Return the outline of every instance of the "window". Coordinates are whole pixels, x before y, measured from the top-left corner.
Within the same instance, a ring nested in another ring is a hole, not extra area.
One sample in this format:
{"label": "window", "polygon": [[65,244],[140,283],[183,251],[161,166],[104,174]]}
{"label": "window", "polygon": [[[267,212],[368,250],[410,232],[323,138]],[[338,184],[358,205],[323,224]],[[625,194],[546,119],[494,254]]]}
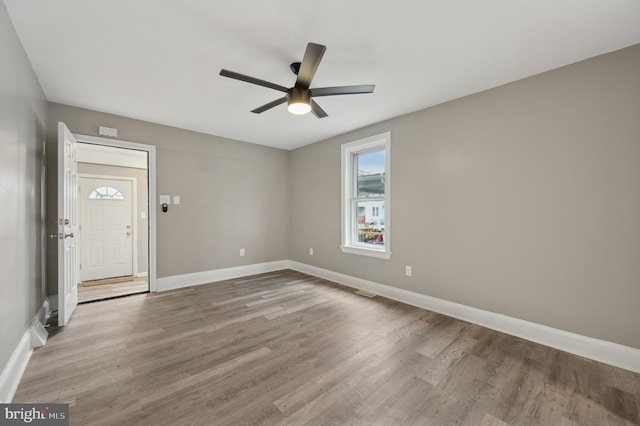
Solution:
{"label": "window", "polygon": [[92,191],[89,196],[89,199],[118,200],[123,200],[124,198],[123,194],[117,189],[109,186],[102,186],[104,187],[99,187]]}
{"label": "window", "polygon": [[389,171],[390,157],[390,132],[342,145],[342,243],[341,248],[343,252],[389,259],[391,255],[390,246],[390,175]]}

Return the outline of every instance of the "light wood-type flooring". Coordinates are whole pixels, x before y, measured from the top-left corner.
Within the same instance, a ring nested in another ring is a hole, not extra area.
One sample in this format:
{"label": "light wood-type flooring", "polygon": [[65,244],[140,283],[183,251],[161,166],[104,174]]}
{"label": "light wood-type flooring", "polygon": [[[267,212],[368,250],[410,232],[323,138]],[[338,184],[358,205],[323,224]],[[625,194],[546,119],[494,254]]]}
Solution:
{"label": "light wood-type flooring", "polygon": [[144,294],[79,306],[68,326],[34,352],[13,402],[69,402],[72,425],[306,425],[622,425],[640,423],[640,375],[635,374],[458,320],[386,299],[363,297],[350,288],[292,271],[283,271],[156,294]]}
{"label": "light wood-type flooring", "polygon": [[108,279],[95,281],[83,282],[78,285],[78,302],[81,303],[119,297],[144,292],[148,292],[148,282],[146,277],[138,278],[130,277],[123,279]]}

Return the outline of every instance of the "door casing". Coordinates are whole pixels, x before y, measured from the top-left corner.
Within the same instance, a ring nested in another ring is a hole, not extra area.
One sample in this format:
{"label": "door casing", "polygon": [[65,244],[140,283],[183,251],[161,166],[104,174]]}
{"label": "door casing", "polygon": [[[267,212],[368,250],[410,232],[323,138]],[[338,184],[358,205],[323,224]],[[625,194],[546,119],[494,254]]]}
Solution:
{"label": "door casing", "polygon": [[79,134],[73,134],[78,142],[128,149],[148,152],[148,158],[148,215],[149,236],[148,241],[148,255],[149,269],[148,273],[149,287],[149,292],[157,292],[157,221],[155,200],[157,199],[156,192],[156,147],[153,145],[139,143]]}

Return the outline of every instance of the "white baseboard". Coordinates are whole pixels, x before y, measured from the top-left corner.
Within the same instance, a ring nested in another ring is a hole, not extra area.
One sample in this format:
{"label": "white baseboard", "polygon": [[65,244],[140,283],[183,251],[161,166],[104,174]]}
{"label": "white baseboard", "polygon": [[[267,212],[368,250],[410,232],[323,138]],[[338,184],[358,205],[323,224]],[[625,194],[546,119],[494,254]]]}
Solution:
{"label": "white baseboard", "polygon": [[27,328],[0,376],[0,403],[10,403],[17,389],[21,378],[26,368],[33,351],[30,339],[30,332]]}
{"label": "white baseboard", "polygon": [[33,352],[31,345],[31,334],[27,328],[10,358],[0,377],[0,403],[5,404],[10,403],[15,394],[25,369]]}
{"label": "white baseboard", "polygon": [[135,277],[148,277],[148,272],[139,272],[135,274]]}
{"label": "white baseboard", "polygon": [[[0,375],[0,403],[11,403],[27,365],[33,352],[33,347],[31,341],[31,330],[27,327],[24,332],[20,341],[11,356],[7,364]],[[34,317],[44,325],[51,314],[50,300],[46,298],[42,305]]]}
{"label": "white baseboard", "polygon": [[289,261],[290,269],[377,294],[384,297],[453,317],[567,352],[635,372],[640,373],[640,349],[630,347],[562,330],[449,301],[335,272],[314,266],[293,261]]}
{"label": "white baseboard", "polygon": [[215,282],[230,279],[251,275],[275,271],[289,268],[289,260],[276,261],[219,269],[166,277],[157,278],[157,290],[158,292]]}

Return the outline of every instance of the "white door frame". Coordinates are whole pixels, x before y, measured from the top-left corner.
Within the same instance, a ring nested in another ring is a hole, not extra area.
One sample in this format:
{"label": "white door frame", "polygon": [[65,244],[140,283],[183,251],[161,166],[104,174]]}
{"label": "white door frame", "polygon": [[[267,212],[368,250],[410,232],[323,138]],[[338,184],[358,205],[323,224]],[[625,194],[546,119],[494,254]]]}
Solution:
{"label": "white door frame", "polygon": [[[137,240],[138,234],[137,224],[139,213],[137,209],[137,177],[132,177],[116,176],[92,174],[78,173],[78,178],[80,183],[82,178],[100,179],[109,180],[120,180],[132,182],[133,197],[132,204],[132,235],[133,239],[132,244],[132,271],[134,277],[138,276],[138,244]],[[79,258],[81,260],[83,247],[81,246],[82,236],[82,214],[79,214],[79,222],[80,226],[78,230],[79,238],[78,237],[79,251]],[[81,278],[82,273],[80,273]]]}
{"label": "white door frame", "polygon": [[156,195],[156,147],[151,145],[99,137],[79,134],[73,134],[79,142],[142,151],[148,152],[148,203],[149,249],[148,254],[149,270],[148,274],[150,292],[157,292],[157,254],[156,213],[155,205]]}

